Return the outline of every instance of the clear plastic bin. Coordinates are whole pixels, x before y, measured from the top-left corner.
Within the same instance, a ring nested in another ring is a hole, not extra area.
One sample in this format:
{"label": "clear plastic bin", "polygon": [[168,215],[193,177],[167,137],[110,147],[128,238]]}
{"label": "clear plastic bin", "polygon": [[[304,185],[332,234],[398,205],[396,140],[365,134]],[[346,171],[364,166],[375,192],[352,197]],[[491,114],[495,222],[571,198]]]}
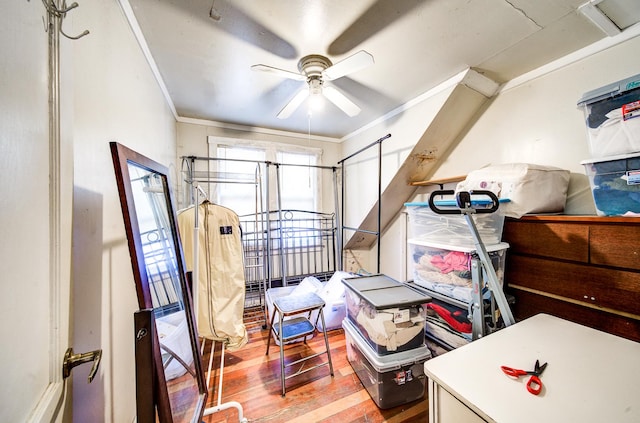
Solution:
{"label": "clear plastic bin", "polygon": [[380,356],[375,353],[350,321],[345,319],[343,325],[347,350],[347,358],[361,382],[378,407],[384,409],[393,407],[422,399],[425,393],[426,377],[424,373],[424,362],[431,358],[431,352],[426,345],[407,351],[391,355]]}
{"label": "clear plastic bin", "polygon": [[[411,238],[424,240],[430,242],[446,243],[461,246],[475,246],[471,230],[464,215],[458,214],[438,214],[432,211],[429,206],[411,205],[416,203],[407,203],[407,209],[409,216],[409,233]],[[472,216],[478,233],[484,244],[495,244],[501,241],[504,222],[504,216],[499,210],[493,213],[477,213]]]}
{"label": "clear plastic bin", "polygon": [[356,278],[342,279],[346,287],[346,311],[347,319],[353,323],[373,350],[379,355],[390,354],[410,350],[425,344],[424,330],[425,314],[422,304],[431,300],[430,297],[410,287],[384,275],[373,275]]}
{"label": "clear plastic bin", "polygon": [[580,163],[585,166],[586,173],[589,178],[597,214],[603,216],[630,215],[636,216],[640,214],[640,154],[623,155],[583,161]]}
{"label": "clear plastic bin", "polygon": [[[472,300],[472,284],[471,261],[476,252],[476,247],[466,247],[430,242],[419,239],[409,239],[408,244],[414,267],[414,283],[418,285],[437,292],[443,295],[468,303]],[[503,286],[506,253],[509,246],[506,242],[485,246],[490,259],[497,276],[499,285]]]}
{"label": "clear plastic bin", "polygon": [[615,155],[628,154],[640,151],[640,74],[628,78],[585,93],[578,102],[584,113],[590,151],[593,158],[601,158]]}

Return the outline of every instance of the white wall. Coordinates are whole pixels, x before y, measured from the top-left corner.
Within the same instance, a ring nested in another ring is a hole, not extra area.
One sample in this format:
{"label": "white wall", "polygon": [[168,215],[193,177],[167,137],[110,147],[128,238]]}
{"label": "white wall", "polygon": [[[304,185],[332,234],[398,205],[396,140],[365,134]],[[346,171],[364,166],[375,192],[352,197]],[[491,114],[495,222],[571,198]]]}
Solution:
{"label": "white wall", "polygon": [[[389,134],[392,136],[345,161],[345,209],[344,224],[348,227],[359,227],[365,215],[378,201],[378,157],[380,144],[382,160],[380,175],[383,191],[395,174],[449,96],[455,86],[449,84],[445,87],[435,89],[411,107],[401,111],[387,119],[360,131],[344,140],[342,144],[343,149],[342,156],[348,157]],[[403,240],[405,223],[398,224],[394,223],[383,232],[381,240],[380,261],[380,272],[398,279],[403,279],[404,269],[401,250],[405,248]],[[369,251],[361,251],[355,250],[346,252],[345,270],[356,271],[362,269],[372,273],[377,272],[377,244]],[[356,233],[353,231],[345,231],[345,241]]]}
{"label": "white wall", "polygon": [[584,169],[579,161],[590,158],[583,112],[575,105],[585,92],[640,73],[640,36],[520,85],[507,88],[496,97],[493,103],[463,139],[449,158],[436,173],[435,177],[454,174],[463,174],[485,164],[523,161],[560,167],[584,175]]}
{"label": "white wall", "polygon": [[436,172],[435,178],[451,175],[463,175],[474,169],[490,163],[526,162],[560,167],[572,171],[572,176],[565,214],[596,214],[584,168],[579,162],[590,157],[583,112],[575,105],[585,92],[640,73],[640,36],[623,43],[525,83],[506,89],[498,95],[488,109],[473,126],[449,157]]}
{"label": "white wall", "polygon": [[73,43],[73,109],[62,113],[73,113],[75,153],[74,232],[74,350],[80,352],[102,348],[103,355],[98,377],[88,385],[86,376],[90,366],[80,366],[74,369],[74,421],[131,422],[135,416],[135,388],[133,314],[138,308],[134,281],[109,145],[109,141],[117,141],[169,167],[174,185],[176,181],[176,121],[166,103],[120,7],[117,0],[83,1],[73,13],[73,28],[66,28],[67,33],[76,34],[88,29],[91,34]]}
{"label": "white wall", "polygon": [[[514,162],[526,162],[560,167],[572,171],[566,212],[572,214],[594,214],[595,210],[581,161],[590,157],[583,114],[575,105],[583,93],[621,79],[640,73],[640,37],[636,37],[519,85],[507,85],[472,126],[433,175],[433,179],[457,176],[490,164]],[[344,152],[355,151],[371,142],[378,135],[392,133],[392,138],[384,143],[396,142],[403,143],[394,149],[410,148],[416,142],[429,121],[429,112],[416,113],[414,108],[397,119],[380,124],[343,142]],[[404,260],[396,243],[404,229],[396,222],[382,236],[381,272],[402,279],[403,273],[401,264]],[[354,221],[360,219],[370,210],[371,200],[351,203],[356,209],[350,211]],[[358,197],[372,198],[377,187],[372,183],[359,185]],[[394,157],[382,159],[385,173],[392,172],[397,165]],[[437,96],[417,106],[426,108],[440,101]],[[369,266],[375,266],[376,247],[369,251]],[[396,133],[409,134],[399,138]],[[355,191],[349,189],[347,197]]]}

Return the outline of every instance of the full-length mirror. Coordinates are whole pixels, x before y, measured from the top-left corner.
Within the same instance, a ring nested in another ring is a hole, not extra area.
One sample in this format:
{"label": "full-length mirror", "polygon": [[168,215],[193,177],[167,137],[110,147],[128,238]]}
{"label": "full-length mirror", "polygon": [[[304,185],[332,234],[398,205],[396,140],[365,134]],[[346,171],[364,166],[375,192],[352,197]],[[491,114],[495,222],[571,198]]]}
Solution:
{"label": "full-length mirror", "polygon": [[110,145],[116,175],[140,309],[152,309],[156,337],[152,339],[156,385],[152,395],[159,422],[201,422],[206,398],[206,391],[199,351],[198,340],[188,287],[184,261],[166,167],[113,141]]}

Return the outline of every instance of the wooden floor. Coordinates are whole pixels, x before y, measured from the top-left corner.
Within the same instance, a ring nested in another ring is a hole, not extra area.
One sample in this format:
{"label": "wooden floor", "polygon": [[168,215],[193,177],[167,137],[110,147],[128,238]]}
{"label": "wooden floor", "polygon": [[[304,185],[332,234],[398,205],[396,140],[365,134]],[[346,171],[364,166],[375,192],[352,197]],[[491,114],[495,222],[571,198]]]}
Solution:
{"label": "wooden floor", "polygon": [[[286,380],[287,391],[284,399],[281,394],[279,347],[272,342],[268,356],[266,350],[268,330],[255,325],[248,325],[249,343],[236,352],[225,351],[222,394],[220,403],[237,402],[242,406],[244,417],[251,422],[428,422],[428,404],[426,390],[423,399],[407,404],[384,410],[378,408],[358,379],[347,359],[344,332],[340,329],[328,332],[331,355],[334,369],[334,377],[329,376],[329,366],[323,366],[299,376]],[[302,356],[324,351],[324,338],[317,334],[305,344],[299,343],[285,346],[286,363]],[[216,343],[214,354],[214,361],[209,393],[208,407],[218,406],[218,389],[220,366],[220,344]],[[203,423],[238,422],[238,412],[233,408],[205,416]],[[211,342],[205,345],[204,359],[206,372]],[[326,359],[325,354],[317,359]]]}

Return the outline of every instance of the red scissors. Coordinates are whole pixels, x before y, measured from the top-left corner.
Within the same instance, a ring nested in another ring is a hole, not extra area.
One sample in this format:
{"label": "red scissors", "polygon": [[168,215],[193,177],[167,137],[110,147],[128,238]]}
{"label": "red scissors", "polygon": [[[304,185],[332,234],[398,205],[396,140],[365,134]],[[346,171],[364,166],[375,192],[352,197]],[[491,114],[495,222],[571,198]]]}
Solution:
{"label": "red scissors", "polygon": [[535,366],[533,371],[528,371],[517,369],[505,366],[501,366],[502,371],[507,375],[511,377],[518,378],[519,376],[532,375],[527,382],[526,387],[529,392],[534,395],[538,395],[541,391],[543,386],[541,381],[539,377],[545,369],[548,363],[545,363],[542,365],[539,364],[539,360],[536,360]]}

